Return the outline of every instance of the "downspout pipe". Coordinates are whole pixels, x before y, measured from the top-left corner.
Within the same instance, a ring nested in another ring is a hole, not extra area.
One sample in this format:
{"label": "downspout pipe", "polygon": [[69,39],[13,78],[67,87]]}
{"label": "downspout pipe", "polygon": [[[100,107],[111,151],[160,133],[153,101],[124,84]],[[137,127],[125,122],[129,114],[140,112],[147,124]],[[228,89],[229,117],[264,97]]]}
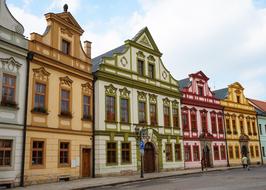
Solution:
{"label": "downspout pipe", "polygon": [[95,110],[95,83],[97,79],[98,78],[94,75],[96,74],[93,74],[93,124],[92,128],[93,126],[92,135],[93,150],[92,153],[93,154],[92,157],[93,157],[92,162],[92,176],[93,178],[97,177],[95,175],[95,117],[96,119],[95,115],[96,111]]}
{"label": "downspout pipe", "polygon": [[224,107],[223,108],[223,116],[224,130],[225,141],[226,149],[227,164],[227,167],[230,167],[229,159],[228,155],[228,151],[227,138],[226,133],[227,135],[226,131],[227,133],[226,128],[226,124],[225,120]]}
{"label": "downspout pipe", "polygon": [[256,116],[257,120],[257,124],[258,128],[257,126],[258,130],[259,144],[260,148],[261,152],[260,150],[261,160],[261,165],[265,165],[264,164],[263,158],[262,149],[261,143],[260,134],[261,136],[259,126],[259,122],[258,118],[259,114],[257,112]]}
{"label": "downspout pipe", "polygon": [[27,120],[28,104],[28,100],[29,84],[29,80],[30,62],[33,60],[34,54],[33,52],[28,52],[26,59],[27,60],[27,64],[26,81],[25,96],[25,100],[24,121],[22,145],[22,156],[21,173],[20,185],[22,188],[25,184],[24,183],[24,176],[25,170],[24,172],[25,162],[25,158],[26,140],[26,134]]}

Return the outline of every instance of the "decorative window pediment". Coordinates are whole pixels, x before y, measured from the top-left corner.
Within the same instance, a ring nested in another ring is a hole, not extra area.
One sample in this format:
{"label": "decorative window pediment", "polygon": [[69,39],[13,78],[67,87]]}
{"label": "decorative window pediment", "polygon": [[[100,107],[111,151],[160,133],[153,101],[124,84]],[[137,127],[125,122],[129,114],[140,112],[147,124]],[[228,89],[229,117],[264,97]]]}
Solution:
{"label": "decorative window pediment", "polygon": [[157,102],[157,95],[151,94],[149,94],[149,102],[153,104],[156,104]]}
{"label": "decorative window pediment", "polygon": [[243,120],[244,118],[244,116],[245,115],[241,114],[238,116],[240,120]]}
{"label": "decorative window pediment", "polygon": [[66,77],[60,77],[59,80],[60,78],[60,83],[61,85],[71,87],[73,82],[68,76],[64,76]]}
{"label": "decorative window pediment", "polygon": [[140,58],[144,59],[145,57],[144,53],[142,51],[138,51],[137,53],[137,57]]}
{"label": "decorative window pediment", "polygon": [[82,88],[82,92],[87,94],[91,94],[93,88],[91,83],[89,82],[84,83],[86,84],[81,84]]}
{"label": "decorative window pediment", "polygon": [[179,106],[179,102],[177,100],[173,100],[175,101],[172,101],[172,107],[174,108],[178,108]]}
{"label": "decorative window pediment", "polygon": [[0,61],[0,65],[1,63],[0,68],[2,68],[4,70],[11,72],[18,72],[18,71],[22,64],[21,64],[18,62],[12,57],[8,58],[5,58],[7,59],[1,58]]}
{"label": "decorative window pediment", "polygon": [[117,88],[116,88],[111,84],[107,86],[105,86],[105,94],[111,96],[116,96],[116,94]]}
{"label": "decorative window pediment", "polygon": [[120,92],[120,96],[123,98],[129,98],[130,92],[125,86],[124,88],[119,90]]}
{"label": "decorative window pediment", "polygon": [[193,107],[189,110],[192,112],[196,112],[198,110],[194,107]]}
{"label": "decorative window pediment", "polygon": [[170,106],[170,100],[168,98],[164,98],[163,101],[164,106]]}
{"label": "decorative window pediment", "polygon": [[138,100],[144,102],[146,102],[147,98],[146,95],[148,95],[144,92],[142,92],[138,91]]}
{"label": "decorative window pediment", "polygon": [[148,56],[148,61],[153,62],[155,62],[155,58],[151,55]]}
{"label": "decorative window pediment", "polygon": [[49,80],[48,79],[50,75],[51,74],[47,71],[46,71],[44,67],[41,67],[37,69],[33,69],[34,77],[34,78],[45,82]]}

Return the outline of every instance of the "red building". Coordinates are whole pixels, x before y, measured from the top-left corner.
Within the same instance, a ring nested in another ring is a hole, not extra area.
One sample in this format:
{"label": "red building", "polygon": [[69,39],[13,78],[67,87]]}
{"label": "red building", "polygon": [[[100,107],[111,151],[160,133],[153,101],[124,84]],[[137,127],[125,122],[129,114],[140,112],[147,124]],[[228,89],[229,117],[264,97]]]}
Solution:
{"label": "red building", "polygon": [[182,116],[182,120],[184,143],[184,154],[185,166],[186,168],[201,167],[201,160],[203,160],[206,166],[211,167],[219,166],[223,166],[227,165],[226,146],[224,129],[223,114],[223,108],[220,104],[219,100],[215,98],[213,93],[208,86],[208,82],[209,78],[201,71],[189,75],[189,77],[179,81],[180,87],[183,94],[181,101]]}

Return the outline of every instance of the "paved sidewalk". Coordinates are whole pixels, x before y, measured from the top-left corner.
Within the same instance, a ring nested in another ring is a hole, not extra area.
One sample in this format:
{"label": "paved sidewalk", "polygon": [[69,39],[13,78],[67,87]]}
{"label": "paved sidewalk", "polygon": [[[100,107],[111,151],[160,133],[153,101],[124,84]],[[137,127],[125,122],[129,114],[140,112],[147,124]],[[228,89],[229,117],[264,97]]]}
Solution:
{"label": "paved sidewalk", "polygon": [[[21,187],[13,188],[13,190],[67,190],[78,190],[103,186],[113,185],[127,183],[138,181],[142,181],[159,178],[174,176],[178,176],[191,174],[202,173],[201,169],[185,169],[185,170],[166,172],[154,173],[144,174],[144,178],[140,178],[140,175],[123,176],[109,177],[89,178],[76,180],[65,182],[61,182],[45,184],[35,185],[25,187]],[[241,166],[237,166],[235,167],[224,167],[208,168],[207,172],[216,171],[221,171],[233,169],[241,168]]]}

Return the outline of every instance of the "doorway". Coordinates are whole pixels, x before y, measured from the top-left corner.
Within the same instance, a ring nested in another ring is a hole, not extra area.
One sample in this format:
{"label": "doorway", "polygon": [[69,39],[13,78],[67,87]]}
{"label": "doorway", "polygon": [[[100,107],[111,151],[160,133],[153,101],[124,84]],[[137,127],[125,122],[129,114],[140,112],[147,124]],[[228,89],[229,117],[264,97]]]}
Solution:
{"label": "doorway", "polygon": [[203,147],[202,155],[203,153],[203,158],[205,162],[205,167],[211,167],[210,152],[210,150],[208,146],[206,145],[204,149]]}
{"label": "doorway", "polygon": [[155,172],[155,150],[153,144],[149,142],[148,141],[145,145],[144,152],[144,172],[146,173],[150,173]]}
{"label": "doorway", "polygon": [[91,175],[91,149],[87,148],[83,148],[82,151],[82,177],[90,177]]}
{"label": "doorway", "polygon": [[242,156],[243,156],[247,157],[248,155],[248,150],[246,146],[244,144],[241,149]]}

